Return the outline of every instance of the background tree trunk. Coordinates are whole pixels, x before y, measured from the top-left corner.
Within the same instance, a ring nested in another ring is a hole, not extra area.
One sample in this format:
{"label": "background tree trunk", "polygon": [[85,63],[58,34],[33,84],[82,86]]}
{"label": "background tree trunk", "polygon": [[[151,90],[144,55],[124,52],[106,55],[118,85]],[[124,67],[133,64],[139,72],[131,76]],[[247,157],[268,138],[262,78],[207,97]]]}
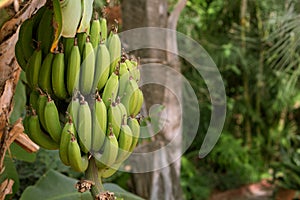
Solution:
{"label": "background tree trunk", "polygon": [[[161,155],[154,158],[150,162],[149,160],[137,161],[138,165],[132,166],[136,168],[146,166],[167,163],[174,158],[181,154],[181,136],[182,128],[180,124],[181,112],[177,97],[163,86],[153,84],[142,88],[145,98],[146,109],[148,110],[153,104],[161,104],[168,108],[166,111],[167,121],[163,129],[159,134],[155,135],[155,139],[151,143],[144,144],[137,148],[135,152],[151,152],[169,143],[174,137],[174,135],[179,135],[179,137],[176,136],[176,143],[172,145],[171,150],[163,151]],[[128,30],[141,27],[154,27],[167,28],[175,30],[180,12],[185,6],[186,0],[179,1],[170,15],[168,15],[168,7],[167,0],[123,0],[121,5],[122,9],[122,31]],[[164,168],[156,171],[144,173],[132,174],[133,191],[146,199],[161,200],[182,199],[182,193],[180,183],[180,159],[177,159],[175,162]],[[178,56],[162,50],[154,49],[143,49],[133,53],[141,58],[141,64],[158,63],[168,65],[180,73],[180,64]],[[137,41],[146,41],[160,44],[161,48],[171,50],[174,52],[178,52],[176,37],[176,33],[166,32],[166,35],[160,35],[160,37],[155,37],[149,33],[141,38],[136,38]],[[174,76],[168,72],[164,73],[142,74],[142,77],[145,76],[152,78],[154,80],[161,76],[165,83],[171,84],[177,91],[181,91],[181,80],[173,81]],[[151,68],[151,65],[146,66]]]}

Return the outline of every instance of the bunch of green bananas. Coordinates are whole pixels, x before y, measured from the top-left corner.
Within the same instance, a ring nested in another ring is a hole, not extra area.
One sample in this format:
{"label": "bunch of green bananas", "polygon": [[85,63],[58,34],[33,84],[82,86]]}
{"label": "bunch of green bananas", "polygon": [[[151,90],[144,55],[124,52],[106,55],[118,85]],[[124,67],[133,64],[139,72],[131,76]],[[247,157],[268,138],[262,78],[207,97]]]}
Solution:
{"label": "bunch of green bananas", "polygon": [[[98,19],[97,13],[92,20],[92,1],[74,1],[67,0],[63,1],[53,0],[51,5],[47,4],[41,8],[29,19],[24,22],[20,28],[19,39],[15,47],[16,59],[21,67],[25,72],[30,95],[27,114],[24,120],[25,131],[31,139],[43,148],[52,150],[59,149],[59,155],[63,163],[76,171],[81,172],[86,170],[90,160],[93,156],[99,171],[99,176],[106,178],[112,175],[129,156],[137,145],[140,132],[140,125],[136,117],[140,111],[144,100],[142,92],[139,88],[140,72],[137,60],[131,59],[126,55],[121,53],[121,43],[116,26],[108,36],[106,18]],[[73,1],[80,6],[80,17],[73,14],[66,15],[69,8]],[[60,19],[60,13],[64,22],[61,28],[57,28],[56,19]],[[79,19],[74,30],[70,17]],[[61,36],[57,37],[58,31]],[[55,11],[59,8],[60,12]]]}

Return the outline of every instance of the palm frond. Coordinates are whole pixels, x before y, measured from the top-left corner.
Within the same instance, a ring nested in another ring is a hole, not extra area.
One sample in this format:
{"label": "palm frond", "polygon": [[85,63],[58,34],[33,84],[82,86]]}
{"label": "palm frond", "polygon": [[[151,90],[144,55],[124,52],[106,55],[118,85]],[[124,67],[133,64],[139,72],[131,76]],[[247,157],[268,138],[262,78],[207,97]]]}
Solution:
{"label": "palm frond", "polygon": [[267,50],[266,64],[267,62],[272,69],[287,71],[294,70],[300,66],[300,53],[299,49],[300,45],[300,15],[295,15],[292,10],[294,9],[290,9],[291,11],[287,13],[281,17],[278,17],[277,22],[272,28],[272,32],[267,39],[266,42],[272,46]]}

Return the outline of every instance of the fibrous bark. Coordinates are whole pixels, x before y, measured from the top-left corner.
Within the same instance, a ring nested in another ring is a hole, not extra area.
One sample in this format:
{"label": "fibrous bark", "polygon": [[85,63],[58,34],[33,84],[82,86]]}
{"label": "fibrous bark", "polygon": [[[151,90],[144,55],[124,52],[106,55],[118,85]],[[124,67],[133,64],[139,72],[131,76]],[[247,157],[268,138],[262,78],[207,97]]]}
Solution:
{"label": "fibrous bark", "polygon": [[[13,126],[9,122],[9,118],[11,113],[13,109],[13,99],[15,92],[16,86],[18,82],[21,70],[15,58],[15,45],[17,41],[18,37],[18,32],[20,25],[36,11],[40,7],[44,4],[46,0],[31,0],[14,16],[3,25],[0,30],[0,142],[0,172],[4,171],[3,170],[3,160],[6,153],[11,143],[15,141],[28,151],[32,152],[38,150],[38,146],[33,143],[23,132],[24,129],[22,124],[22,120],[20,118]],[[9,184],[5,185],[5,190],[10,191],[13,184],[11,181]],[[9,192],[3,194],[0,198],[4,198]]]}
{"label": "fibrous bark", "polygon": [[[164,85],[148,85],[142,88],[145,98],[146,111],[154,104],[161,104],[167,107],[166,111],[167,121],[162,130],[152,138],[152,141],[139,146],[136,150],[137,153],[143,152],[145,153],[160,149],[173,140],[172,145],[166,150],[155,156],[150,160],[145,159],[136,161],[133,167],[148,168],[155,168],[155,165],[160,166],[165,166],[169,163],[166,167],[155,171],[143,173],[137,173],[132,175],[132,186],[135,193],[147,199],[159,200],[162,199],[182,199],[182,193],[180,185],[180,159],[178,159],[174,162],[170,163],[174,158],[180,158],[181,152],[182,130],[180,122],[181,112],[178,98],[181,98],[181,92],[175,96],[173,92],[166,89],[165,85],[171,85],[174,90],[181,91],[181,81],[180,79],[174,80],[175,75],[169,71],[159,73],[161,74],[152,73],[142,74],[142,77],[147,75],[147,79],[151,78],[154,80],[164,76]],[[123,0],[122,5],[123,31],[143,27],[154,27],[167,28],[175,30],[180,12],[185,6],[186,0],[179,1],[170,15],[168,15],[168,5],[166,0]],[[162,50],[156,49],[148,49],[138,50],[132,53],[141,58],[141,64],[147,67],[151,67],[150,63],[158,63],[172,67],[175,71],[180,72],[180,62],[176,52],[178,51],[177,47],[176,32],[169,31],[165,31],[165,35],[159,35],[159,38],[151,31],[147,34],[135,39],[138,41],[145,41],[149,43],[159,43]]]}

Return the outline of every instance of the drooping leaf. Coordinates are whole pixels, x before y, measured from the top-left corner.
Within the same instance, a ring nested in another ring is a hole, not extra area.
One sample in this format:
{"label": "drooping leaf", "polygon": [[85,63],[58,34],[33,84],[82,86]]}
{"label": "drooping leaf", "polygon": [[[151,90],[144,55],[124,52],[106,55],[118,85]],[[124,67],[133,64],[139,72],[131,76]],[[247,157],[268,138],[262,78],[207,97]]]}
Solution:
{"label": "drooping leaf", "polygon": [[[45,175],[41,177],[39,181],[33,186],[29,186],[23,193],[20,199],[23,200],[41,199],[46,200],[72,200],[76,199],[87,200],[92,200],[92,195],[88,192],[80,193],[75,189],[75,185],[77,181],[76,179],[70,178],[58,172],[53,170],[49,170]],[[104,188],[109,191],[114,192],[117,197],[126,200],[143,200],[143,199],[127,191],[115,184],[108,183],[104,184]]]}
{"label": "drooping leaf", "polygon": [[77,199],[86,200],[92,200],[92,196],[89,192],[81,193],[77,192],[75,188],[75,183],[76,185],[77,180],[70,178],[60,173],[53,170],[49,170],[45,175],[41,177],[39,181],[33,186],[29,186],[23,193],[20,199],[23,200],[31,200],[35,199],[52,200],[73,200]]}
{"label": "drooping leaf", "polygon": [[13,110],[10,116],[10,123],[12,124],[18,119],[24,115],[26,102],[26,90],[25,86],[22,81],[25,79],[25,75],[23,71],[22,71],[20,75],[20,78],[17,84],[15,93],[13,98],[13,102],[14,106]]}
{"label": "drooping leaf", "polygon": [[21,147],[15,143],[12,143],[10,146],[10,150],[12,157],[18,160],[20,160],[28,162],[34,162],[36,158],[36,153],[30,153],[26,151]]}
{"label": "drooping leaf", "polygon": [[0,175],[0,184],[7,179],[10,179],[14,181],[14,183],[12,189],[13,194],[5,196],[8,198],[14,194],[19,190],[19,177],[17,171],[13,162],[11,158],[7,155],[6,155],[4,159],[4,170]]}
{"label": "drooping leaf", "polygon": [[140,197],[125,190],[119,186],[115,184],[111,183],[107,183],[103,184],[103,185],[106,191],[107,190],[111,192],[114,192],[115,196],[119,198],[123,198],[125,200],[142,200],[144,199]]}

